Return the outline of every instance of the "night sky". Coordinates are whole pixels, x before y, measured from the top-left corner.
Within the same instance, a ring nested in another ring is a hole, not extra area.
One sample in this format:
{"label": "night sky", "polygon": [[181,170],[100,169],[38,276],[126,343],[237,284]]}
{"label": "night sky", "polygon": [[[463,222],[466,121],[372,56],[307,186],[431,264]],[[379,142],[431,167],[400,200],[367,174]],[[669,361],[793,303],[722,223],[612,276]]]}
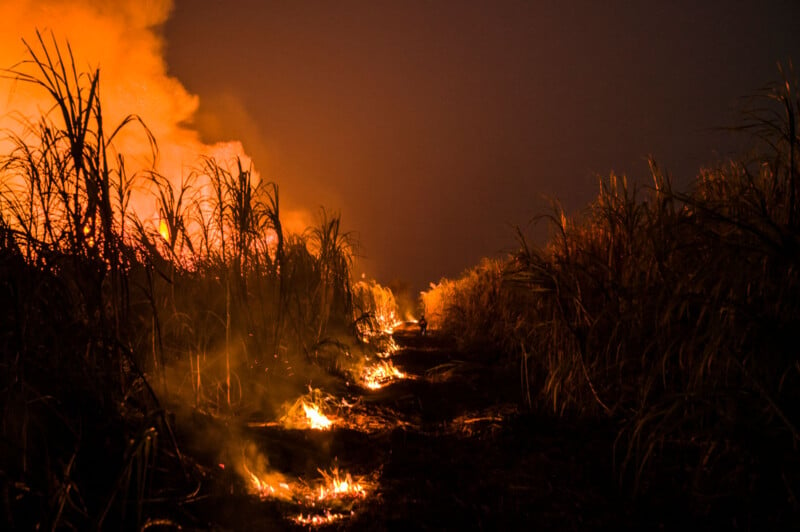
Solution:
{"label": "night sky", "polygon": [[554,197],[575,214],[597,194],[597,177],[613,171],[641,184],[649,183],[646,160],[649,153],[680,183],[685,183],[702,167],[728,155],[735,142],[717,127],[735,124],[742,98],[778,78],[777,62],[800,57],[800,1],[631,2],[290,2],[178,0],[164,30],[168,71],[201,99],[194,124],[208,142],[239,139],[264,179],[279,182],[285,208],[314,210],[320,205],[342,213],[344,226],[358,234],[362,257],[357,268],[380,281],[406,280],[416,292],[443,276],[455,276],[485,256],[501,256],[514,245],[513,225],[524,226],[547,206],[544,197]]}

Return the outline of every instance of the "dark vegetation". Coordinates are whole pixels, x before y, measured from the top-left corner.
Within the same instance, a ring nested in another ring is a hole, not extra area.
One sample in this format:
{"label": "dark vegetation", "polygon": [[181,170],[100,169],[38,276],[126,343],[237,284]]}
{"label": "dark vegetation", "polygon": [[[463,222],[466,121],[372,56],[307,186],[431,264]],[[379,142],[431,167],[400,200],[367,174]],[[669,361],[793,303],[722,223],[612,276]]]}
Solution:
{"label": "dark vegetation", "polygon": [[[114,140],[133,131],[151,143],[155,160],[158,145],[137,116],[111,126],[103,122],[99,72],[77,73],[70,53],[40,39],[28,62],[6,74],[51,94],[54,108],[19,137],[0,163],[0,528],[140,529],[225,523],[226,528],[287,526],[280,503],[267,504],[248,494],[232,472],[213,469],[231,441],[245,437],[262,445],[276,464],[311,472],[333,453],[353,468],[382,468],[382,493],[350,521],[352,528],[518,528],[521,521],[550,529],[705,524],[711,527],[787,528],[800,522],[799,384],[800,258],[797,84],[791,79],[756,96],[742,128],[753,135],[753,151],[738,161],[702,172],[683,193],[652,163],[653,186],[640,191],[614,176],[602,181],[599,196],[581,219],[570,221],[560,209],[548,217],[555,232],[548,246],[532,247],[521,237],[519,251],[506,261],[485,261],[456,281],[444,280],[422,298],[434,335],[424,340],[405,332],[400,367],[427,378],[402,382],[369,397],[370,407],[409,422],[413,430],[400,427],[369,435],[350,430],[308,435],[301,431],[246,429],[248,420],[276,419],[279,403],[303,393],[308,384],[343,390],[362,329],[385,327],[369,309],[391,297],[373,286],[351,287],[350,265],[355,243],[336,216],[321,210],[318,224],[300,235],[284,231],[277,184],[258,182],[241,163],[201,159],[179,188],[156,172],[129,174]],[[153,196],[160,212],[159,228],[136,216],[130,201],[143,189]]]}
{"label": "dark vegetation", "polygon": [[[444,280],[422,297],[432,322],[458,339],[464,348],[504,355],[505,363],[519,366],[521,396],[533,412],[546,413],[565,423],[587,424],[602,421],[618,433],[606,456],[633,505],[662,500],[661,520],[671,511],[684,512],[724,527],[785,527],[800,524],[800,424],[800,269],[800,172],[798,165],[800,94],[793,72],[783,72],[783,80],[749,100],[740,130],[752,138],[752,150],[735,161],[699,173],[685,192],[674,189],[670,178],[651,161],[652,186],[638,189],[615,175],[601,181],[599,195],[582,216],[572,221],[558,206],[547,218],[554,233],[545,247],[530,246],[520,232],[520,249],[506,261],[485,261],[456,280]],[[666,501],[683,501],[672,509]]]}

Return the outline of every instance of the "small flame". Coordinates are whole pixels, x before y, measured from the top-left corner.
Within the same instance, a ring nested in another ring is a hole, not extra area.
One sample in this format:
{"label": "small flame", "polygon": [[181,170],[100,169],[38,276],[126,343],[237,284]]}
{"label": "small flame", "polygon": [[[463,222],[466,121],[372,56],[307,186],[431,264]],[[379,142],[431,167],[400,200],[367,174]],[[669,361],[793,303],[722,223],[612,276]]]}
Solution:
{"label": "small flame", "polygon": [[275,473],[261,477],[255,474],[244,464],[242,466],[245,474],[249,480],[252,489],[261,499],[274,498],[288,500],[292,498],[292,489],[288,483],[284,481],[282,475]]}
{"label": "small flame", "polygon": [[362,376],[362,381],[367,388],[374,390],[379,389],[388,384],[394,380],[407,378],[407,375],[396,368],[391,360],[383,360],[374,365],[365,367]]}
{"label": "small flame", "polygon": [[158,229],[159,233],[165,241],[170,242],[170,232],[169,227],[166,221],[162,219],[159,223],[159,227]]}
{"label": "small flame", "polygon": [[291,404],[286,403],[281,407],[285,414],[276,422],[288,429],[301,429],[328,430],[338,420],[323,413],[322,405],[329,404],[333,401],[333,396],[327,396],[317,389],[310,389],[308,394],[300,397]]}
{"label": "small flame", "polygon": [[332,421],[320,411],[317,405],[313,404],[309,404],[304,401],[302,406],[308,420],[308,423],[311,429],[322,430],[326,430],[330,428],[332,424]]}
{"label": "small flame", "polygon": [[342,498],[366,498],[367,490],[360,480],[354,481],[349,473],[346,473],[344,477],[341,477],[338,468],[333,468],[329,474],[320,470],[320,472],[326,480],[326,484],[320,487],[316,500],[322,501],[327,499]]}

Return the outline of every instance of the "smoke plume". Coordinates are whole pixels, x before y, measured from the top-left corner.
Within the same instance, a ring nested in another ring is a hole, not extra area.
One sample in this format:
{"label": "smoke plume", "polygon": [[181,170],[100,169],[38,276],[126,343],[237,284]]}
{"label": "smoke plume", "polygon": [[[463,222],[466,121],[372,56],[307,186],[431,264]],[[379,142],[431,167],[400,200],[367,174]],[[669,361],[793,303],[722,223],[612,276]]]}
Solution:
{"label": "smoke plume", "polygon": [[[100,89],[105,123],[114,128],[126,116],[134,114],[140,117],[158,142],[156,170],[176,184],[196,165],[200,156],[209,156],[226,165],[240,157],[245,168],[251,163],[240,142],[232,141],[208,145],[202,142],[199,133],[191,126],[199,103],[199,97],[189,93],[179,80],[169,75],[164,58],[164,42],[159,29],[173,9],[171,0],[121,0],[113,2],[97,0],[20,0],[0,3],[0,68],[10,68],[29,58],[24,42],[41,51],[36,32],[40,32],[49,47],[54,37],[64,55],[69,44],[78,70],[85,73],[100,68]],[[40,87],[3,78],[0,82],[0,128],[4,133],[24,134],[26,125],[51,109],[52,101]],[[146,135],[128,127],[115,143],[118,151],[125,154],[127,171],[148,170],[152,161],[152,151]],[[142,219],[153,218],[154,208],[152,203],[140,197],[133,205]],[[0,149],[7,153],[5,140],[0,140]]]}

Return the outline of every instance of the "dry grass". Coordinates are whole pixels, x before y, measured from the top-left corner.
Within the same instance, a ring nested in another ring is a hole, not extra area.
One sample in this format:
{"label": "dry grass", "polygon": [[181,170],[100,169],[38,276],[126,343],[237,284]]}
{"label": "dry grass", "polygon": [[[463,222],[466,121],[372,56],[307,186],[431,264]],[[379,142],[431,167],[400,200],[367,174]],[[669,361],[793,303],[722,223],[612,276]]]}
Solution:
{"label": "dry grass", "polygon": [[670,483],[694,495],[701,513],[735,500],[737,511],[770,514],[769,506],[796,513],[800,474],[800,432],[800,364],[797,353],[800,325],[800,214],[796,198],[800,179],[796,162],[799,139],[795,125],[800,107],[797,81],[788,78],[754,98],[743,129],[755,132],[753,151],[741,160],[701,172],[686,192],[676,192],[668,178],[651,162],[652,186],[639,191],[615,175],[601,181],[599,195],[581,218],[570,219],[558,205],[547,218],[555,231],[547,247],[530,247],[522,237],[519,251],[503,265],[504,272],[485,262],[455,281],[445,280],[422,298],[441,327],[472,345],[481,341],[519,361],[524,399],[559,416],[605,418],[621,426],[616,453],[621,479],[636,491]]}

